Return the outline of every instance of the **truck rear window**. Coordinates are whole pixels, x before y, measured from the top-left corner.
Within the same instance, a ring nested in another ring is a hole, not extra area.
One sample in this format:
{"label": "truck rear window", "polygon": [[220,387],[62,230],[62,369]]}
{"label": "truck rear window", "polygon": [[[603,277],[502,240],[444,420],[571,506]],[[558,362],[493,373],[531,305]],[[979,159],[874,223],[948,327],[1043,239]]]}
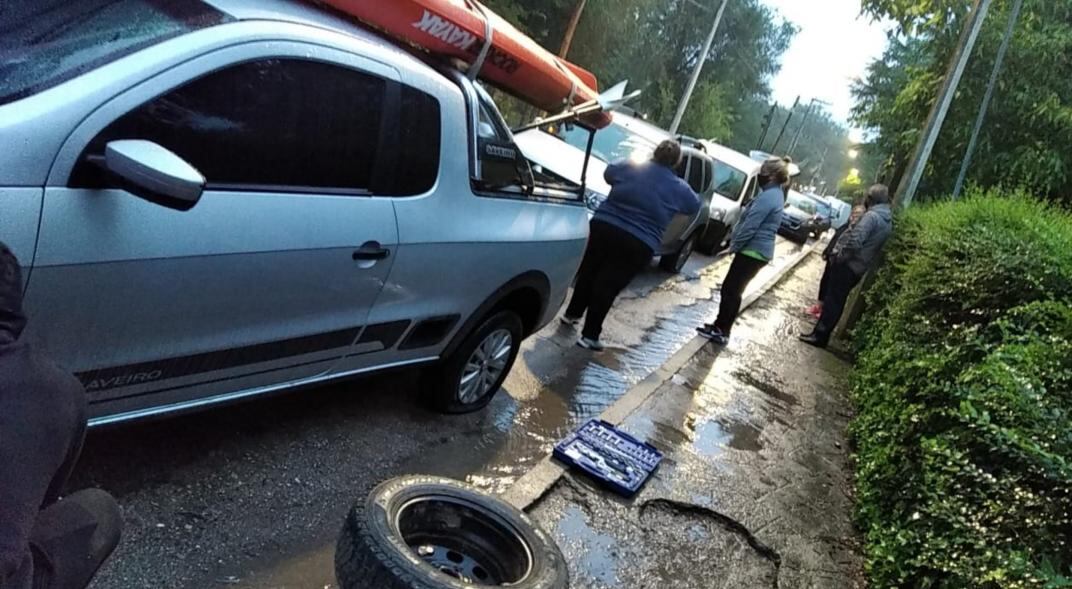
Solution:
{"label": "truck rear window", "polygon": [[0,3],[0,104],[8,103],[36,93],[140,49],[178,35],[227,21],[226,15],[200,2],[188,0],[5,0]]}

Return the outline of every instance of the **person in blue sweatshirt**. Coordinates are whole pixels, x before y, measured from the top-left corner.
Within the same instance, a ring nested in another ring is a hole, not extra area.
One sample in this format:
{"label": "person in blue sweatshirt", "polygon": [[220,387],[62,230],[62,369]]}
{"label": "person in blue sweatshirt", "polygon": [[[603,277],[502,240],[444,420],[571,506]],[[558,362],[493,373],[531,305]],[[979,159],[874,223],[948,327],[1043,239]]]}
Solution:
{"label": "person in blue sweatshirt", "polygon": [[719,313],[716,321],[697,328],[698,333],[719,345],[724,345],[728,343],[731,330],[739,314],[745,288],[758,273],[773,258],[777,232],[780,226],[790,181],[790,158],[771,158],[764,162],[760,170],[758,180],[763,191],[748,205],[743,217],[733,231],[730,250],[735,255],[729,270],[722,284]]}
{"label": "person in blue sweatshirt", "polygon": [[603,177],[612,188],[609,196],[596,212],[590,224],[590,236],[576,282],[572,299],[562,319],[563,323],[572,326],[578,324],[584,315],[585,323],[578,345],[597,352],[604,348],[600,340],[604,320],[618,295],[647,264],[660,244],[667,227],[676,214],[693,215],[701,208],[699,198],[674,171],[682,157],[680,145],[676,141],[666,140],[656,148],[652,160],[638,165],[626,162],[609,165]]}

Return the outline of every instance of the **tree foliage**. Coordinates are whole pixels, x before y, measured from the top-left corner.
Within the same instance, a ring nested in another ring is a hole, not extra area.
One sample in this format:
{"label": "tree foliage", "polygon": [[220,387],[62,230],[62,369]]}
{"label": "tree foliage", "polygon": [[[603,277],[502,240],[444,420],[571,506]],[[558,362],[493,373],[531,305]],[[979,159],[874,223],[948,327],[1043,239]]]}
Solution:
{"label": "tree foliage", "polygon": [[[967,179],[979,185],[1018,187],[1056,199],[1072,199],[1067,187],[1072,175],[1072,71],[1072,3],[1047,0],[1026,0]],[[877,132],[876,144],[889,155],[892,168],[903,166],[912,152],[937,93],[970,2],[966,0],[869,0],[864,7],[875,17],[890,18],[902,23],[904,34],[893,37],[883,57],[871,65],[866,76],[853,90],[858,101],[854,115],[856,122]],[[923,196],[950,193],[961,164],[1011,8],[1011,0],[999,0],[993,5],[936,146],[921,188]]]}
{"label": "tree foliage", "polygon": [[[567,58],[594,72],[605,86],[625,79],[644,93],[633,106],[657,124],[668,128],[702,47],[718,5],[718,0],[589,0]],[[680,129],[685,134],[714,140],[744,152],[757,148],[763,118],[770,107],[770,79],[780,70],[780,60],[797,30],[760,0],[734,0],[729,5]],[[557,52],[575,0],[487,0],[487,5],[506,17],[550,50]],[[846,171],[842,158],[847,142],[847,130],[833,122],[827,113],[815,113],[805,129],[794,159],[811,161],[816,177],[823,162],[832,181]],[[801,121],[802,107],[781,145],[783,151]],[[788,111],[780,109],[773,124],[781,125]],[[823,152],[830,152],[827,162],[822,161]],[[767,139],[772,144],[776,127]]]}

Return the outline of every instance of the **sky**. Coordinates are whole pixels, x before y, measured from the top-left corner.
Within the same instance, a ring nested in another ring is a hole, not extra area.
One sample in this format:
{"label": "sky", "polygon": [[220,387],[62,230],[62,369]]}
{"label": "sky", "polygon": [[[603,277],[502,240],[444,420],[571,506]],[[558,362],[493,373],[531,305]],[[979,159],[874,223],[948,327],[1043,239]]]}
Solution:
{"label": "sky", "polygon": [[[847,123],[853,103],[850,91],[852,80],[863,76],[867,66],[874,59],[880,57],[886,45],[885,25],[871,22],[869,17],[860,17],[860,0],[762,0],[800,29],[783,59],[781,71],[772,84],[775,100],[785,106],[791,106],[797,96],[801,95],[801,104],[807,104],[813,97],[830,102],[829,110],[837,120]],[[859,141],[862,134],[859,130],[853,130],[853,139]]]}

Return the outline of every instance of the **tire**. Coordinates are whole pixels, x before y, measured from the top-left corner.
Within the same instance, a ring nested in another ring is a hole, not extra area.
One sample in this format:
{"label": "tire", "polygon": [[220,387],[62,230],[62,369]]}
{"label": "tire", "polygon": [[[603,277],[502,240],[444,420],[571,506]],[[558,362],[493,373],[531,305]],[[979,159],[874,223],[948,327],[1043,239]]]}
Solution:
{"label": "tire", "polygon": [[410,475],[392,479],[377,486],[364,501],[359,501],[348,514],[339,537],[335,557],[335,570],[340,589],[468,589],[474,586],[508,586],[515,589],[567,589],[569,585],[568,571],[562,554],[552,539],[519,510],[501,500],[481,493],[457,481],[435,477]]}
{"label": "tire", "polygon": [[687,262],[693,251],[698,240],[699,231],[694,231],[684,242],[677,252],[673,254],[661,256],[659,264],[660,268],[667,272],[675,274],[680,273]]}
{"label": "tire", "polygon": [[703,254],[711,256],[720,252],[728,233],[728,227],[718,222],[711,222],[706,226],[701,234],[696,246],[696,250]]}
{"label": "tire", "polygon": [[[437,367],[426,373],[424,384],[428,401],[433,408],[441,412],[451,414],[462,414],[480,410],[488,404],[502,385],[516,360],[523,337],[523,325],[519,316],[511,311],[500,311],[490,316],[468,335],[452,354]],[[499,346],[499,338],[504,336],[509,339],[505,343],[508,349],[503,357],[494,362],[478,357],[478,349],[486,356],[490,355],[498,357],[496,353],[507,348]],[[463,374],[479,380],[475,385],[478,390],[464,390],[462,383]]]}

